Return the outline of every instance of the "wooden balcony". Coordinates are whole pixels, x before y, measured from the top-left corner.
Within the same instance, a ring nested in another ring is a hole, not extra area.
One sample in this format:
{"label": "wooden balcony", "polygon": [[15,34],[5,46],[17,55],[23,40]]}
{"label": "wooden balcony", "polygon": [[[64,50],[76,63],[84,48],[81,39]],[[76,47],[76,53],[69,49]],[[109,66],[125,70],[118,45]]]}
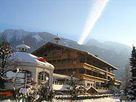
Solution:
{"label": "wooden balcony", "polygon": [[93,71],[100,72],[104,72],[102,73],[108,74],[106,75],[112,78],[115,78],[115,74],[112,73],[108,71],[102,69],[89,64],[85,63],[83,63],[83,67],[86,69]]}
{"label": "wooden balcony", "polygon": [[84,74],[78,74],[77,76],[79,79],[86,80],[94,81],[99,82],[104,82],[109,80],[102,78],[90,75]]}

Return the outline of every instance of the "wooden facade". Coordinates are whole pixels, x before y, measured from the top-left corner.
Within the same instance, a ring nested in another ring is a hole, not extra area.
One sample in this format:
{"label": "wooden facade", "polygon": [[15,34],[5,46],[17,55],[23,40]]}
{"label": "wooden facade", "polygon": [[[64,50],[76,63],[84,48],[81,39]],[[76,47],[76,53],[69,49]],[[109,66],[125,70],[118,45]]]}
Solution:
{"label": "wooden facade", "polygon": [[97,88],[109,88],[110,84],[111,86],[114,85],[116,82],[116,85],[120,85],[120,82],[115,80],[115,76],[112,72],[113,70],[117,70],[118,69],[114,66],[101,59],[94,55],[84,51],[79,50],[64,46],[48,42],[49,43],[47,43],[38,49],[33,52],[34,55],[41,57],[45,57],[48,62],[49,62],[55,66],[55,71],[53,72],[60,74],[69,75],[73,75],[77,78],[78,78],[85,84],[96,87]]}

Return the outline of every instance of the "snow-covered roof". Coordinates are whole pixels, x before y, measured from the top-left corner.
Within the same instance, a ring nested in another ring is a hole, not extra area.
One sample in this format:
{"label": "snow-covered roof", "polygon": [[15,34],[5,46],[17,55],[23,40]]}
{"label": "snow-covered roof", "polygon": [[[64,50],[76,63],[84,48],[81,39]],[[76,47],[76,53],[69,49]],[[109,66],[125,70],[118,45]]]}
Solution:
{"label": "snow-covered roof", "polygon": [[19,45],[15,48],[21,48],[30,49],[30,47],[24,44],[20,44],[22,45]]}
{"label": "snow-covered roof", "polygon": [[49,67],[54,68],[54,66],[47,62],[42,62],[37,59],[38,57],[26,52],[16,52],[14,53],[13,53],[9,59],[9,60],[17,62],[26,63],[24,62],[29,63],[35,65],[39,65],[45,67]]}

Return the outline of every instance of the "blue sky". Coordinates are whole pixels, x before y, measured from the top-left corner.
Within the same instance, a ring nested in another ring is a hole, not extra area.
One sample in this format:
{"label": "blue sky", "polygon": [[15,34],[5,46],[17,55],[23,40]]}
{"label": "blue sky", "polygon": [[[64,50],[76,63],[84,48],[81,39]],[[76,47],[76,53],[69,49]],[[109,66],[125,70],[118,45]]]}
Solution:
{"label": "blue sky", "polygon": [[[29,31],[43,31],[50,32],[54,34],[59,34],[59,36],[71,39],[77,41],[78,41],[83,31],[87,17],[88,17],[93,0],[0,0],[0,31],[2,31],[6,29],[23,29]],[[136,0],[109,0],[109,1],[101,16],[98,20],[92,31],[90,32],[88,37],[86,40],[93,38],[104,41],[113,41],[131,45],[134,40],[135,42],[136,34],[136,4]]]}

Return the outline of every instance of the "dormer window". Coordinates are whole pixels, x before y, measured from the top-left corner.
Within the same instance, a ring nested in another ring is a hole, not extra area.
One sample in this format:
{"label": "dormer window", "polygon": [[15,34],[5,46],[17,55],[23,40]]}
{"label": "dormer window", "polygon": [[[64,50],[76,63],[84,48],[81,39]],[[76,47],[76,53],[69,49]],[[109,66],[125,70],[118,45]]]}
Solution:
{"label": "dormer window", "polygon": [[29,48],[30,50],[30,47],[24,44],[20,44],[22,45],[19,45],[16,47],[19,52],[27,52],[28,50]]}
{"label": "dormer window", "polygon": [[25,52],[28,51],[24,48],[19,48],[19,51],[21,52]]}

